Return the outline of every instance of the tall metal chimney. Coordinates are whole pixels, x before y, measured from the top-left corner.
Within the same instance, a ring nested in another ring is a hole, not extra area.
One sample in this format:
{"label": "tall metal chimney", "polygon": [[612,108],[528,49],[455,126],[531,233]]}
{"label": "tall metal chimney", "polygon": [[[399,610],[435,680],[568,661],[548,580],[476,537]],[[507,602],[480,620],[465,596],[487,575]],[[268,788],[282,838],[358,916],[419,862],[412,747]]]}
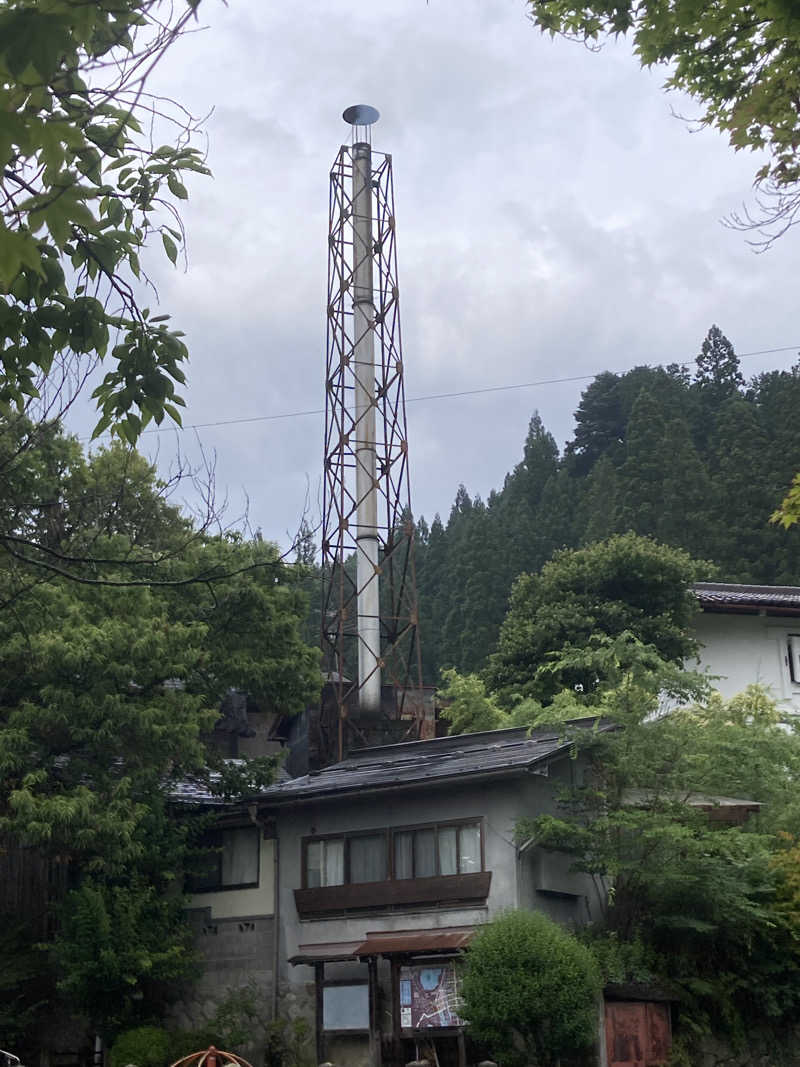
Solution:
{"label": "tall metal chimney", "polygon": [[380,115],[369,105],[354,105],[342,114],[353,130],[351,144],[341,146],[330,175],[326,413],[322,547],[323,577],[322,644],[328,678],[336,693],[335,712],[339,755],[348,745],[348,732],[359,734],[361,744],[374,739],[375,730],[363,725],[383,719],[404,722],[412,735],[422,702],[415,696],[421,684],[413,551],[413,528],[408,481],[408,455],[396,261],[394,201],[391,157],[371,149],[371,127]]}
{"label": "tall metal chimney", "polygon": [[[372,183],[372,154],[370,141],[358,140],[352,146],[353,259],[353,367],[355,383],[355,439],[357,522],[357,576],[359,705],[361,714],[379,714],[381,705],[380,608],[380,582],[377,510],[375,339],[375,310],[373,284]],[[344,117],[356,125],[366,108],[357,106],[346,110]]]}

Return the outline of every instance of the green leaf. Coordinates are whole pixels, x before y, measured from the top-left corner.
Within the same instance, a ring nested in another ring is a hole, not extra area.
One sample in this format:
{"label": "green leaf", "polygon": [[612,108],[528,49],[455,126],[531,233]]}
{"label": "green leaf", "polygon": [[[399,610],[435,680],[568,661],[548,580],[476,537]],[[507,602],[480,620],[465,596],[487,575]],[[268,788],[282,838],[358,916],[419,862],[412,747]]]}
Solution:
{"label": "green leaf", "polygon": [[188,199],[188,193],[184,186],[173,172],[170,172],[167,177],[167,183],[170,190],[178,199]]}
{"label": "green leaf", "polygon": [[164,248],[169,258],[173,264],[176,264],[178,251],[176,244],[168,234],[162,231],[162,240]]}
{"label": "green leaf", "polygon": [[39,250],[31,234],[24,231],[9,231],[0,221],[0,287],[7,291],[22,269],[28,267],[45,278]]}

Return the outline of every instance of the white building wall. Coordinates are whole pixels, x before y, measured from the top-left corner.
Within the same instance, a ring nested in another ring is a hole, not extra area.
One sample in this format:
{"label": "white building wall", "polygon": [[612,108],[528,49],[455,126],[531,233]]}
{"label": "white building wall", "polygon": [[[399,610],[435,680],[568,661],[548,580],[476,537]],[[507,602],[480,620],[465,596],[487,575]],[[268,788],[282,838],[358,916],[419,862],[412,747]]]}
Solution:
{"label": "white building wall", "polygon": [[712,676],[717,676],[711,683],[728,699],[755,683],[764,686],[783,707],[800,713],[800,685],[793,682],[789,667],[789,635],[796,634],[800,640],[800,618],[706,612],[697,617],[696,632],[702,647],[699,659],[700,669]]}

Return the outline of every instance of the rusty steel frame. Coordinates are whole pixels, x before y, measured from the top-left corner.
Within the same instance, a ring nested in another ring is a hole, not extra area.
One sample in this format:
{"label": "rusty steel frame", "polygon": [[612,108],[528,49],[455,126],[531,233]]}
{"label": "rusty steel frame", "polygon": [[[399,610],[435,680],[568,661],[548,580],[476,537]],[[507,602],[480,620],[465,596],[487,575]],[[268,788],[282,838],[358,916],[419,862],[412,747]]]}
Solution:
{"label": "rusty steel frame", "polygon": [[[421,689],[422,679],[414,558],[414,527],[410,504],[407,430],[397,275],[393,177],[391,155],[372,152],[373,248],[356,251],[353,217],[353,164],[350,145],[342,145],[330,173],[327,328],[326,404],[323,479],[322,565],[323,571],[322,626],[323,668],[336,693],[337,722],[319,722],[329,750],[344,754],[346,729],[359,730],[347,719],[365,679],[346,677],[358,669],[358,595],[355,561],[359,548],[357,538],[356,449],[360,436],[353,403],[359,369],[353,356],[359,337],[354,336],[353,291],[356,254],[372,255],[375,318],[367,328],[374,330],[376,430],[379,566],[368,581],[380,581],[380,655],[377,668],[395,691],[396,718],[407,719],[406,697],[409,692]],[[414,709],[405,736],[419,736],[422,701],[408,701]]]}

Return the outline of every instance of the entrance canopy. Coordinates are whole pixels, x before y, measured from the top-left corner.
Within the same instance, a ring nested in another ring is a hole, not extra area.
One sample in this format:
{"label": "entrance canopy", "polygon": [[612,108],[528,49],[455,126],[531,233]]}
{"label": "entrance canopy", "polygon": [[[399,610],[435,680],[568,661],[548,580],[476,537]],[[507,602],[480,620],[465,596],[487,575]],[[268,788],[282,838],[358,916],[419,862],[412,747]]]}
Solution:
{"label": "entrance canopy", "polygon": [[369,932],[364,940],[300,945],[297,954],[290,959],[291,964],[311,964],[323,962],[339,962],[349,960],[360,960],[382,956],[386,957],[433,954],[451,954],[465,948],[474,935],[475,927],[460,927],[405,931],[383,931]]}

